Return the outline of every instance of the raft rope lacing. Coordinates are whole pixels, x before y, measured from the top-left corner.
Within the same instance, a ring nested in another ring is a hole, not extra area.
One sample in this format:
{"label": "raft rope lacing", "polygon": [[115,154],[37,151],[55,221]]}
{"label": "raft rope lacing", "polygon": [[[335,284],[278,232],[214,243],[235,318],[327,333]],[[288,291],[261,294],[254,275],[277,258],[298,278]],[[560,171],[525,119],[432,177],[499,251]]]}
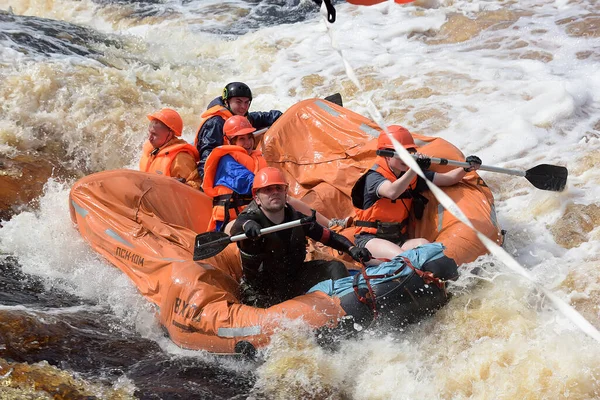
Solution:
{"label": "raft rope lacing", "polygon": [[[445,281],[435,276],[432,272],[420,270],[413,265],[409,258],[400,255],[403,263],[396,271],[383,274],[375,274],[371,275],[367,274],[367,266],[361,261],[361,275],[364,279],[368,290],[368,297],[362,296],[359,291],[359,283],[357,279],[354,280],[353,285],[353,289],[356,296],[359,301],[367,305],[372,309],[374,315],[373,322],[377,319],[378,315],[376,303],[376,296],[369,280],[376,279],[381,279],[390,278],[402,272],[407,266],[422,279],[425,284],[433,284],[444,292],[444,295],[447,295],[446,286]],[[386,262],[392,261],[390,259],[378,258],[378,260]]]}
{"label": "raft rope lacing", "polygon": [[[366,95],[365,105],[371,117],[386,133],[393,144],[396,152],[402,161],[423,178],[431,191],[442,206],[458,219],[473,230],[482,243],[492,255],[499,259],[506,266],[515,273],[523,277],[537,288],[554,304],[556,308],[578,328],[600,343],[600,332],[574,308],[535,280],[525,268],[501,247],[476,229],[455,202],[438,187],[426,178],[423,172],[416,162],[408,152],[390,133],[383,117],[371,99],[370,95]],[[344,56],[333,35],[332,24],[327,23],[327,10],[323,1],[321,8],[321,13],[324,18],[327,33],[330,39],[332,48],[339,54],[343,62],[346,74],[359,91],[363,93],[363,88],[352,67]],[[388,6],[393,3],[389,1]]]}

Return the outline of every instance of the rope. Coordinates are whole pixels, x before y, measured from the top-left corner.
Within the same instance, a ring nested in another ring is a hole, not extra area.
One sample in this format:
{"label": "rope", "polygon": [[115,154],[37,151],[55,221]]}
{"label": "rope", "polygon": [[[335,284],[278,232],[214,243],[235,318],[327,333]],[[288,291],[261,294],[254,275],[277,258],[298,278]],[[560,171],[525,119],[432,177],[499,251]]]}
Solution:
{"label": "rope", "polygon": [[[395,151],[403,162],[423,178],[431,191],[443,207],[459,220],[472,229],[489,252],[515,273],[523,277],[541,291],[554,304],[556,308],[578,328],[587,335],[600,342],[600,332],[574,308],[537,282],[525,268],[501,247],[476,229],[455,202],[438,187],[426,178],[423,172],[416,162],[404,147],[397,141],[393,137],[388,130],[384,118],[374,104],[369,95],[366,96],[366,107],[371,117],[387,134],[394,146]],[[353,69],[347,60],[334,38],[331,24],[325,23],[332,47],[340,56],[343,62],[346,74],[360,92],[364,90]],[[322,15],[326,10],[322,4],[321,9]]]}

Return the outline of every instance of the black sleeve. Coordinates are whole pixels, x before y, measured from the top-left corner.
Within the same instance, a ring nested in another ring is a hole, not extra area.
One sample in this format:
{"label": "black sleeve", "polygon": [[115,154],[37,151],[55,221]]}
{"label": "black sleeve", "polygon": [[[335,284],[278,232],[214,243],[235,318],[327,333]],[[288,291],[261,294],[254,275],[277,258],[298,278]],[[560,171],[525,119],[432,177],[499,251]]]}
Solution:
{"label": "black sleeve", "polygon": [[198,166],[198,172],[201,178],[204,179],[204,168],[207,158],[214,148],[215,148],[224,144],[223,135],[224,118],[218,116],[214,116],[206,121],[198,133],[199,137],[197,148],[199,152],[200,158]]}
{"label": "black sleeve", "polygon": [[277,110],[273,110],[266,112],[249,112],[247,116],[253,127],[257,129],[262,129],[270,126],[275,123],[275,122],[282,114],[282,112]]}
{"label": "black sleeve", "polygon": [[348,253],[350,247],[355,246],[352,242],[344,236],[335,232],[330,231],[330,235],[328,243],[324,243],[336,250],[341,251]]}
{"label": "black sleeve", "polygon": [[[257,255],[263,253],[264,245],[264,235],[254,240],[242,240],[236,242],[238,248],[248,254]],[[232,227],[231,232],[231,236],[242,234],[244,233],[243,229],[243,225],[246,221],[250,220],[254,220],[257,222],[258,215],[251,213],[241,213],[235,221]]]}
{"label": "black sleeve", "polygon": [[[307,236],[314,240],[318,241],[336,250],[347,252],[349,248],[353,246],[353,243],[344,236],[330,230],[315,222],[308,226]],[[299,213],[302,217],[304,215]]]}
{"label": "black sleeve", "polygon": [[232,236],[244,233],[243,229],[243,225],[246,221],[255,219],[253,217],[252,219],[252,214],[246,213],[241,213],[235,220],[231,228],[231,236]]}

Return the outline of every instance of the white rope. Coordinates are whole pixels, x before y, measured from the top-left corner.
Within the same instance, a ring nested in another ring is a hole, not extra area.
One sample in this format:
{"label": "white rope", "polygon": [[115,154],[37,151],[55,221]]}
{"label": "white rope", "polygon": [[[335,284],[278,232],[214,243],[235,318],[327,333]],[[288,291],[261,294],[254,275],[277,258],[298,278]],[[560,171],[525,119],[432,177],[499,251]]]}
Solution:
{"label": "white rope", "polygon": [[[525,268],[501,247],[476,229],[455,202],[437,186],[427,179],[416,161],[400,143],[394,139],[388,130],[382,115],[372,101],[370,95],[366,95],[366,106],[371,117],[387,134],[394,146],[396,152],[402,161],[424,179],[427,185],[442,206],[458,219],[473,230],[489,252],[505,264],[510,270],[526,279],[537,287],[555,305],[557,309],[577,327],[600,343],[600,332],[576,310],[563,300],[537,282]],[[325,12],[324,21],[333,48],[342,58],[347,75],[362,94],[363,92],[362,86],[349,62],[344,57],[342,51],[333,38],[332,25],[327,22],[326,11],[323,3],[321,9],[321,13]]]}

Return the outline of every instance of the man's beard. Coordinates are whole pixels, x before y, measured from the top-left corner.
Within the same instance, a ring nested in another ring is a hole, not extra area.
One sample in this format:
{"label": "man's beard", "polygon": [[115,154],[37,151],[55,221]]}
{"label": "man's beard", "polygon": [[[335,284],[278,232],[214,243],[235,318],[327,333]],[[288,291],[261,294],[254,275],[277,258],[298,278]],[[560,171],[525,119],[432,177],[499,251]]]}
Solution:
{"label": "man's beard", "polygon": [[281,211],[285,206],[285,201],[282,200],[281,203],[275,204],[276,205],[266,204],[261,204],[261,206],[260,207],[265,211],[273,213]]}

